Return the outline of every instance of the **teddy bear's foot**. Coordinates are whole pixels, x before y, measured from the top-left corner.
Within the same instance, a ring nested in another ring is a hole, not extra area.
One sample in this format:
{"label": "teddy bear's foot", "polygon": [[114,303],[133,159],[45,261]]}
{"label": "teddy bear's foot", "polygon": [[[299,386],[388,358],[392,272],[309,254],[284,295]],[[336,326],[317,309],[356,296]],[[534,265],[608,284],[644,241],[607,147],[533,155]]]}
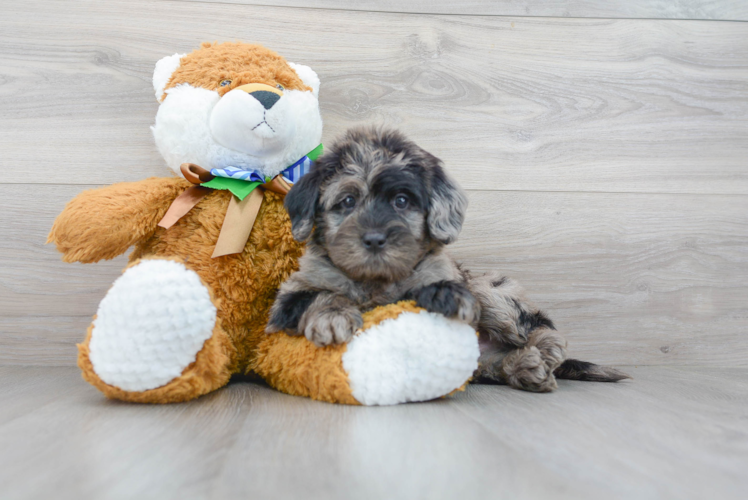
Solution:
{"label": "teddy bear's foot", "polygon": [[86,379],[110,397],[131,401],[146,402],[171,402],[188,400],[227,384],[230,375],[227,368],[229,361],[224,344],[229,342],[227,335],[216,323],[217,312],[209,293],[197,274],[179,262],[168,260],[143,260],[130,267],[114,284],[102,301],[84,344],[79,345],[79,364]]}
{"label": "teddy bear's foot", "polygon": [[390,405],[407,402],[426,401],[444,396],[464,387],[476,368],[479,353],[476,331],[467,324],[415,307],[414,302],[401,302],[376,308],[363,314],[363,328],[347,343],[319,348],[304,337],[278,333],[269,335],[260,343],[255,371],[272,386],[287,393],[335,403],[374,405]]}

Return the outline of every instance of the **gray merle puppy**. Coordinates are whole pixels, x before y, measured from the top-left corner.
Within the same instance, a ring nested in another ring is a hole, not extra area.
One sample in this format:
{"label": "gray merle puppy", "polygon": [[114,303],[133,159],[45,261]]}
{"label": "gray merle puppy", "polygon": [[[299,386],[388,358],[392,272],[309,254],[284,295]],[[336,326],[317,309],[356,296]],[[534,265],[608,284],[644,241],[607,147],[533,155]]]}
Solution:
{"label": "gray merle puppy", "polygon": [[362,324],[361,311],[405,299],[414,299],[419,307],[467,322],[479,331],[481,355],[474,381],[505,383],[520,389],[542,392],[556,389],[556,378],[602,381],[618,381],[628,376],[613,369],[566,358],[566,340],[556,331],[552,322],[525,298],[517,283],[496,273],[473,277],[448,256],[443,247],[458,238],[468,202],[461,188],[446,174],[439,160],[397,132],[367,129],[350,131],[291,189],[285,201],[296,240],[309,241],[299,269],[283,284],[272,307],[267,332],[285,331],[292,335],[303,335],[319,346],[347,342]]}

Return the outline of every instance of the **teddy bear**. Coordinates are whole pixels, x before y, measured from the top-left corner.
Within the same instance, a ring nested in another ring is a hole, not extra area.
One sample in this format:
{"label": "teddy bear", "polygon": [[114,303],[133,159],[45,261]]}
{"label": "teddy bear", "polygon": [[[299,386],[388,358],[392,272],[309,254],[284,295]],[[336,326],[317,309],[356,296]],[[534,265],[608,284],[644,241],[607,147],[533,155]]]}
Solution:
{"label": "teddy bear", "polygon": [[55,221],[49,235],[66,262],[91,263],[121,255],[134,246],[127,267],[104,297],[79,349],[78,364],[85,379],[110,398],[133,402],[166,403],[187,401],[223,387],[235,374],[257,377],[282,392],[334,403],[376,405],[428,400],[447,395],[465,386],[476,368],[479,352],[476,332],[468,325],[422,310],[407,302],[379,307],[364,314],[364,325],[348,344],[318,347],[303,337],[265,333],[269,310],[281,282],[295,270],[304,245],[294,240],[282,200],[295,181],[307,172],[321,151],[322,123],[318,98],[320,79],[310,67],[289,62],[264,46],[238,43],[205,43],[192,53],[167,56],[156,63],[152,81],[159,107],[152,130],[157,148],[175,175],[117,184],[83,192],[70,201]]}

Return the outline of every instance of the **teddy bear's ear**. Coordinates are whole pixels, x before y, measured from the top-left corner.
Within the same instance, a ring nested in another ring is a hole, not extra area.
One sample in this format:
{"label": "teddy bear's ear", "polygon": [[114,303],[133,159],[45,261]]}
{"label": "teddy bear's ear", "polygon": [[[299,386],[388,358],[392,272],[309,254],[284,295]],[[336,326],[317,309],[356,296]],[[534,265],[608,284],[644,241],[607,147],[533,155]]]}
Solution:
{"label": "teddy bear's ear", "polygon": [[156,97],[159,102],[161,102],[164,95],[164,89],[174,72],[180,65],[180,59],[186,54],[173,54],[175,55],[165,57],[159,60],[156,64],[153,76],[153,85]]}
{"label": "teddy bear's ear", "polygon": [[320,80],[316,72],[312,70],[309,66],[289,62],[289,66],[295,71],[305,84],[313,89],[313,95],[318,98],[318,94],[320,85]]}

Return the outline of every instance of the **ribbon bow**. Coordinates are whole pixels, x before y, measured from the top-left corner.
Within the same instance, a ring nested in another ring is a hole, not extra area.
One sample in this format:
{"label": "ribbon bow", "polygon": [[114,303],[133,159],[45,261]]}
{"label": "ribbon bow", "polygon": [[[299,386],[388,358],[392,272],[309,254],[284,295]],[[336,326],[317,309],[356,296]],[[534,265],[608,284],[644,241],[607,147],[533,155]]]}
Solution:
{"label": "ribbon bow", "polygon": [[271,179],[262,177],[257,171],[232,167],[208,170],[191,163],[182,164],[180,169],[185,178],[194,185],[188,188],[175,199],[158,225],[166,229],[172,226],[198,204],[201,199],[214,190],[229,190],[232,195],[212,257],[241,253],[245,246],[264,198],[262,190],[268,190],[283,195],[287,194],[293,183],[308,172],[313,161],[322,154],[322,144]]}

